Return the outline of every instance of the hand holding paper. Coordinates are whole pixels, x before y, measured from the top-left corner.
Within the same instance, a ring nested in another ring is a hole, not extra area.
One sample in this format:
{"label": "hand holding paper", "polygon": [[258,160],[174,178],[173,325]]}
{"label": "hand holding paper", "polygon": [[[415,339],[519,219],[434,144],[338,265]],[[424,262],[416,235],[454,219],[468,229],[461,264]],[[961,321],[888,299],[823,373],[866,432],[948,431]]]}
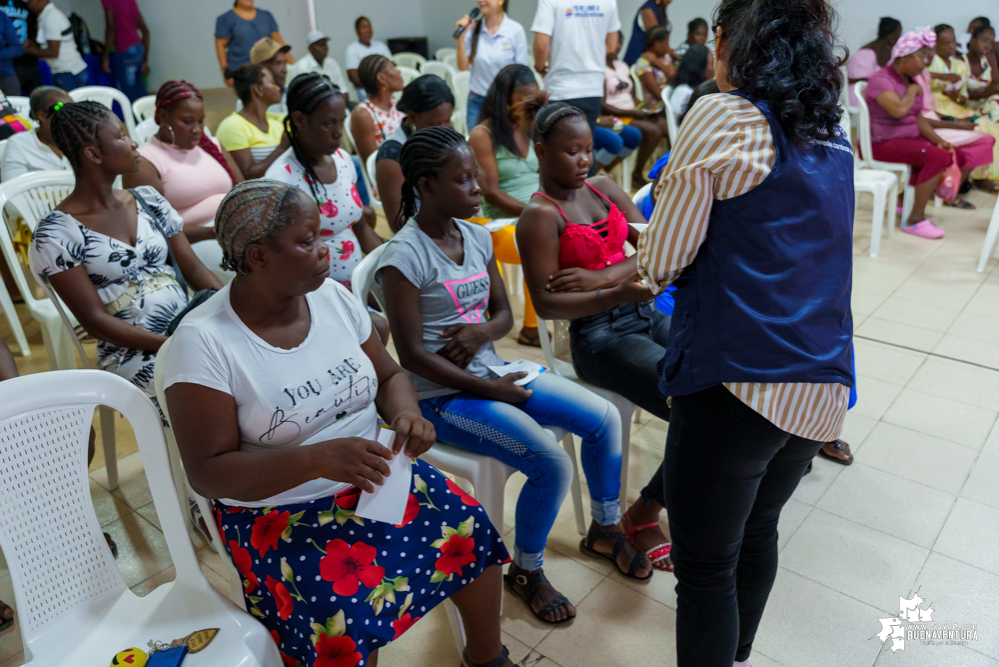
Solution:
{"label": "hand holding paper", "polygon": [[[373,493],[362,492],[355,511],[356,516],[364,518],[394,524],[400,524],[404,518],[412,477],[412,459],[405,454],[405,443],[389,463],[390,474],[383,485],[376,488]],[[395,432],[389,429],[379,429],[378,442],[391,449]]]}
{"label": "hand holding paper", "polygon": [[514,383],[520,386],[525,386],[547,370],[547,368],[529,360],[521,359],[504,365],[491,366],[487,367],[499,377],[515,373],[528,373],[525,377]]}

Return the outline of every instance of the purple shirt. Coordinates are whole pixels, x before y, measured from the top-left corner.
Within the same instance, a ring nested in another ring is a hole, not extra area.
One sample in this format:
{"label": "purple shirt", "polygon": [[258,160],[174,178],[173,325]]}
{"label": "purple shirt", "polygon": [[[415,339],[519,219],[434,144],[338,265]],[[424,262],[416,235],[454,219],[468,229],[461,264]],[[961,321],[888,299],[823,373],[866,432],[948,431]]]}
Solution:
{"label": "purple shirt", "polygon": [[100,0],[105,10],[110,9],[114,12],[115,42],[115,50],[120,53],[141,42],[137,28],[138,20],[140,15],[136,0]]}
{"label": "purple shirt", "polygon": [[892,66],[888,65],[871,76],[868,81],[864,96],[870,111],[871,139],[872,143],[901,138],[919,137],[917,119],[924,107],[924,99],[921,94],[916,96],[914,103],[906,116],[900,119],[894,118],[876,102],[876,98],[883,93],[890,91],[896,92],[900,98],[905,96],[909,84],[905,83]]}

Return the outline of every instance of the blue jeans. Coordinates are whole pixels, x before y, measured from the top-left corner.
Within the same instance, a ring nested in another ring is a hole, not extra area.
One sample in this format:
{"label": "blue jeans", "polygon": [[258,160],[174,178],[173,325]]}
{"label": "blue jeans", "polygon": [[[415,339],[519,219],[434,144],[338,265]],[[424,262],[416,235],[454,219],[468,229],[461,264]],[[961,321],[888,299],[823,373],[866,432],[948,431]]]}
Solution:
{"label": "blue jeans", "polygon": [[485,100],[484,96],[469,91],[467,103],[467,110],[466,121],[468,133],[477,123],[480,112]]}
{"label": "blue jeans", "polygon": [[619,133],[607,128],[598,126],[594,128],[593,135],[595,159],[600,165],[608,165],[615,159],[619,157],[623,158],[628,156],[640,145],[642,137],[641,132],[635,128],[624,125]]}
{"label": "blue jeans", "polygon": [[86,69],[75,75],[69,72],[53,73],[53,85],[67,92],[87,85],[89,80],[88,70]]}
{"label": "blue jeans", "polygon": [[145,54],[145,48],[140,42],[121,52],[115,52],[113,60],[113,72],[115,80],[115,86],[124,93],[132,102],[147,94],[142,75],[142,71]]}
{"label": "blue jeans", "polygon": [[365,206],[370,205],[370,202],[367,188],[362,169],[364,169],[361,163],[359,156],[355,155],[351,155],[358,176],[357,183],[357,190],[362,202]]}
{"label": "blue jeans", "polygon": [[517,502],[514,562],[524,570],[541,568],[547,537],[570,486],[574,472],[568,455],[540,425],[555,425],[582,437],[581,459],[590,493],[592,518],[602,526],[620,522],[621,434],[620,414],[609,402],[565,378],[546,372],[525,387],[535,392],[527,401],[515,405],[490,400],[465,392],[419,401],[424,417],[433,423],[440,441],[477,453],[495,458],[525,474],[528,479]]}

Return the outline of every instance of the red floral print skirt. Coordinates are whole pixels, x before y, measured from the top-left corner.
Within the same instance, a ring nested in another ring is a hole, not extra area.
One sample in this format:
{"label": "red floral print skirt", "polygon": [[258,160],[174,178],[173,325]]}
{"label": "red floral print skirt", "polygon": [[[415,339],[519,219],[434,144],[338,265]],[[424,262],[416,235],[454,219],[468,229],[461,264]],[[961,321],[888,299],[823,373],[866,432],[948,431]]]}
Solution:
{"label": "red floral print skirt", "polygon": [[333,497],[292,505],[261,508],[246,508],[214,503],[216,517],[232,560],[243,579],[247,609],[264,624],[276,641],[288,667],[364,667],[370,653],[398,638],[430,610],[479,576],[486,567],[510,561],[501,537],[477,502],[429,464],[416,460],[413,467],[413,483],[403,523],[395,526],[354,516],[354,509],[360,493],[355,487]]}

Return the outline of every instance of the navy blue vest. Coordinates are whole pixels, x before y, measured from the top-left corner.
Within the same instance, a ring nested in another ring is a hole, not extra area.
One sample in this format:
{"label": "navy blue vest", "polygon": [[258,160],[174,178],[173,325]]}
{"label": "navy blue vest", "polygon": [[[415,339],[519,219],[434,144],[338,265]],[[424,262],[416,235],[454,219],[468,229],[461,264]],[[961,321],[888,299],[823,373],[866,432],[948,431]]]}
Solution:
{"label": "navy blue vest", "polygon": [[852,153],[849,143],[839,135],[799,147],[789,140],[765,102],[738,91],[731,92],[754,103],[767,117],[777,151],[772,172],[760,185],[744,195],[713,203],[706,239],[693,263],[678,278],[669,344],[659,366],[661,391],[670,397],[693,393],[724,382],[788,383],[838,383],[853,387],[851,290],[852,286],[852,232],[855,203]]}

